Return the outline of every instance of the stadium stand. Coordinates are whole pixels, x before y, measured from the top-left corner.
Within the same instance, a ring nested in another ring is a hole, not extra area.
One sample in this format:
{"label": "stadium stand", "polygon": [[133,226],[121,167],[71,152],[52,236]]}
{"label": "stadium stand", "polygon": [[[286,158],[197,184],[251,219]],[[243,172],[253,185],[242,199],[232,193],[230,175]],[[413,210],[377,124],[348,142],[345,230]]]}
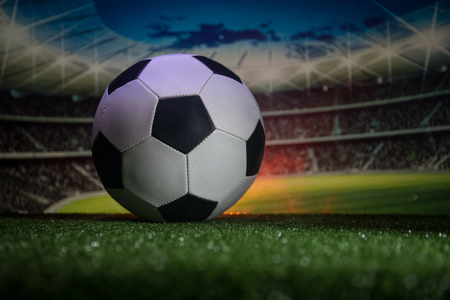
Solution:
{"label": "stadium stand", "polygon": [[0,160],[0,188],[2,192],[0,196],[0,213],[15,212],[32,213],[41,212],[47,207],[58,200],[84,192],[91,191],[101,190],[101,186],[91,158],[79,158],[75,159],[28,160]]}
{"label": "stadium stand", "polygon": [[367,139],[347,141],[267,147],[259,175],[265,176],[284,175],[313,172],[354,172],[370,170],[374,171],[381,170],[408,170],[423,171],[450,170],[450,161],[449,157],[450,147],[450,136],[448,132],[439,134],[423,134],[390,138]]}
{"label": "stadium stand", "polygon": [[[277,92],[270,95],[254,94],[261,107],[267,138],[267,145],[260,176],[272,176],[326,172],[348,172],[401,170],[428,171],[450,170],[450,88],[448,71],[428,76],[424,86],[421,73],[411,77],[401,77],[392,82],[355,83],[350,90],[346,85],[302,91]],[[17,99],[5,92],[1,92],[0,102],[0,187],[3,192],[0,196],[0,213],[15,212],[40,212],[53,203],[63,198],[86,192],[103,190],[89,152],[92,121],[99,99],[93,98],[77,101],[64,97],[27,96]]]}
{"label": "stadium stand", "polygon": [[34,95],[25,95],[19,98],[12,98],[8,92],[2,92],[0,95],[1,98],[0,103],[0,114],[15,115],[40,116],[74,117],[93,117],[94,115],[100,99],[92,98],[81,99],[76,101],[69,97],[46,96]]}
{"label": "stadium stand", "polygon": [[63,124],[43,123],[13,122],[4,122],[0,124],[0,152],[22,152],[45,151],[81,151],[90,149],[90,137],[92,128],[92,124]]}
{"label": "stadium stand", "polygon": [[260,107],[261,111],[273,111],[312,108],[364,102],[395,98],[450,89],[450,71],[446,70],[445,72],[429,74],[427,76],[422,89],[422,73],[414,73],[407,76],[401,76],[397,78],[393,78],[392,82],[387,81],[379,83],[377,82],[360,82],[354,83],[351,87],[341,86],[314,88],[303,91],[294,90],[269,94],[255,94],[255,97]]}
{"label": "stadium stand", "polygon": [[431,97],[415,101],[372,107],[358,108],[334,111],[330,112],[292,115],[272,117],[265,117],[265,123],[266,135],[269,140],[274,139],[287,139],[349,134],[378,132],[394,130],[410,129],[431,126],[450,125],[450,101],[445,97]]}

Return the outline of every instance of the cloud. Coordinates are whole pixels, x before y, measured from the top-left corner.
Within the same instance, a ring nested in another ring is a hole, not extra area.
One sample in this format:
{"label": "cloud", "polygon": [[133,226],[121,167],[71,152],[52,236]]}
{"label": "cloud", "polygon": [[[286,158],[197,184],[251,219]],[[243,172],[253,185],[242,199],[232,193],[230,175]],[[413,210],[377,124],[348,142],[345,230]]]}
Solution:
{"label": "cloud", "polygon": [[343,31],[348,31],[352,32],[356,31],[360,31],[360,28],[358,27],[353,23],[342,23],[340,26],[340,30]]}
{"label": "cloud", "polygon": [[385,22],[388,21],[384,18],[373,16],[371,17],[366,18],[363,20],[363,24],[367,27],[372,27]]}
{"label": "cloud", "polygon": [[329,34],[321,34],[321,35],[316,37],[316,40],[321,41],[327,41],[334,40],[334,36]]}
{"label": "cloud", "polygon": [[188,32],[178,32],[170,31],[170,25],[163,23],[151,23],[146,27],[151,30],[150,31],[147,35],[152,38],[169,37],[177,37],[183,34],[185,34]]}
{"label": "cloud", "polygon": [[173,37],[178,38],[175,42],[168,46],[168,48],[187,48],[189,49],[198,46],[216,47],[222,44],[229,44],[244,40],[248,40],[253,42],[266,41],[269,35],[272,38],[280,38],[273,32],[268,35],[264,34],[257,29],[237,30],[231,30],[226,28],[223,23],[213,24],[202,23],[199,30],[181,31],[171,31],[168,24],[153,23],[146,27],[150,29],[148,36],[152,38]]}
{"label": "cloud", "polygon": [[332,26],[330,25],[324,25],[324,26],[317,28],[312,27],[314,28],[312,28],[313,30],[324,31],[328,31],[332,30]]}
{"label": "cloud", "polygon": [[311,30],[309,31],[298,32],[294,34],[289,38],[293,41],[305,39],[307,38],[313,40],[323,41],[327,41],[334,40],[334,36],[330,34],[325,34],[323,33],[319,35],[314,32],[314,31]]}
{"label": "cloud", "polygon": [[267,36],[271,38],[269,39],[272,41],[281,41],[281,39],[279,35],[275,32],[276,31],[272,29],[267,32]]}
{"label": "cloud", "polygon": [[298,40],[308,38],[316,38],[316,36],[315,32],[311,31],[304,31],[302,32],[298,32],[292,35],[290,39],[293,40]]}
{"label": "cloud", "polygon": [[266,29],[270,26],[271,26],[273,22],[270,20],[269,21],[261,23],[259,26],[261,29]]}
{"label": "cloud", "polygon": [[166,15],[159,15],[159,19],[167,22],[168,20],[168,22],[175,21],[183,21],[188,19],[187,17],[179,16],[170,17]]}

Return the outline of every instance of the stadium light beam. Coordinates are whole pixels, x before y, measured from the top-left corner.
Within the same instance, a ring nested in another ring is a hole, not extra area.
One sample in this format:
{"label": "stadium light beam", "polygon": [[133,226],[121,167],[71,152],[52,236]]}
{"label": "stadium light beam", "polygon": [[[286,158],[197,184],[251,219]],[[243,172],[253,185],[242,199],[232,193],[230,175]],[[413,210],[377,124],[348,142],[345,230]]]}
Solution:
{"label": "stadium light beam", "polygon": [[[34,40],[31,46],[30,46],[28,50],[23,52],[22,54],[7,62],[7,66],[8,66],[22,59],[27,55],[31,53],[33,53],[31,49],[31,48],[35,48],[34,51],[37,51],[35,50],[39,45],[43,45],[48,44],[59,38],[63,37],[66,32],[70,32],[73,29],[79,26],[79,24],[83,23],[85,20],[83,20],[71,26],[66,29],[61,31],[57,34],[46,40],[37,44],[36,44]],[[37,49],[42,49],[41,47]]]}
{"label": "stadium light beam", "polygon": [[[55,67],[58,66],[58,61],[57,63],[56,58],[52,58],[47,61],[51,64],[48,67],[42,70],[35,74],[36,78],[43,75],[48,72]],[[66,56],[66,59],[73,58],[75,58],[77,53],[85,50],[88,48],[92,47],[98,41],[93,41],[89,43],[80,48]],[[16,89],[21,87],[29,83],[34,79],[30,77],[29,78],[23,81],[14,87]],[[102,37],[106,36],[108,33],[101,36]]]}
{"label": "stadium light beam", "polygon": [[8,57],[9,50],[11,45],[11,41],[12,37],[11,32],[15,26],[15,20],[17,12],[18,0],[15,0],[12,15],[10,21],[9,29],[11,29],[6,32],[6,39],[5,52],[0,77],[0,89],[1,89],[6,68],[6,64]]}

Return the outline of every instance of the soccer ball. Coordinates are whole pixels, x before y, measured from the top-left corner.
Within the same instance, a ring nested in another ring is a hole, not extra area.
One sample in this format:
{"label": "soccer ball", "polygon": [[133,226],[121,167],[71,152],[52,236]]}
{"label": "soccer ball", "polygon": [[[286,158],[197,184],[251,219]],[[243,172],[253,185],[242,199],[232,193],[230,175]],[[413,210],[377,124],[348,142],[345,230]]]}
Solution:
{"label": "soccer ball", "polygon": [[171,54],[141,60],[123,72],[109,84],[99,104],[94,118],[92,140],[92,153],[96,169],[107,192],[119,203],[131,212],[147,220],[163,222],[200,221],[217,217],[237,202],[253,183],[259,171],[264,152],[265,136],[260,110],[252,94],[237,75],[219,63],[204,56],[181,54]]}

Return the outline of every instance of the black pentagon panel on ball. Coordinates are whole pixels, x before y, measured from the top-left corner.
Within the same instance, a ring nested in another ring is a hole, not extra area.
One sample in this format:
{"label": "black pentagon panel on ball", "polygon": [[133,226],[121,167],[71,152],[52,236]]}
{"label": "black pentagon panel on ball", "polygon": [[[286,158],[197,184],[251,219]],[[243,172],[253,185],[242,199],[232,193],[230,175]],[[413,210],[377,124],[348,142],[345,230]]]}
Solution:
{"label": "black pentagon panel on ball", "polygon": [[199,96],[182,96],[180,97],[166,98],[160,99],[157,105],[152,128],[152,136],[166,144],[183,153],[187,154],[209,135],[215,128],[207,110]]}
{"label": "black pentagon panel on ball", "polygon": [[223,65],[213,60],[206,57],[197,55],[198,56],[192,56],[201,62],[205,65],[212,71],[216,74],[222,75],[228,77],[237,81],[242,84],[242,80],[239,77],[239,76],[229,69]]}
{"label": "black pentagon panel on ball", "polygon": [[110,94],[118,88],[119,88],[129,82],[136,79],[151,60],[141,60],[130,67],[128,68],[120,74],[109,84],[108,89],[108,94]]}
{"label": "black pentagon panel on ball", "polygon": [[122,188],[122,163],[121,154],[103,134],[99,132],[93,144],[92,149],[92,154],[95,166],[98,174],[104,186],[110,188]]}
{"label": "black pentagon panel on ball", "polygon": [[264,154],[265,142],[265,132],[260,120],[259,120],[257,125],[255,129],[250,137],[246,143],[246,151],[247,163],[246,176],[251,176],[256,175],[259,171],[263,158]]}
{"label": "black pentagon panel on ball", "polygon": [[203,199],[190,194],[186,194],[186,195],[176,200],[164,205],[159,207],[158,209],[165,221],[170,222],[202,221],[208,218],[216,207],[218,202]]}

